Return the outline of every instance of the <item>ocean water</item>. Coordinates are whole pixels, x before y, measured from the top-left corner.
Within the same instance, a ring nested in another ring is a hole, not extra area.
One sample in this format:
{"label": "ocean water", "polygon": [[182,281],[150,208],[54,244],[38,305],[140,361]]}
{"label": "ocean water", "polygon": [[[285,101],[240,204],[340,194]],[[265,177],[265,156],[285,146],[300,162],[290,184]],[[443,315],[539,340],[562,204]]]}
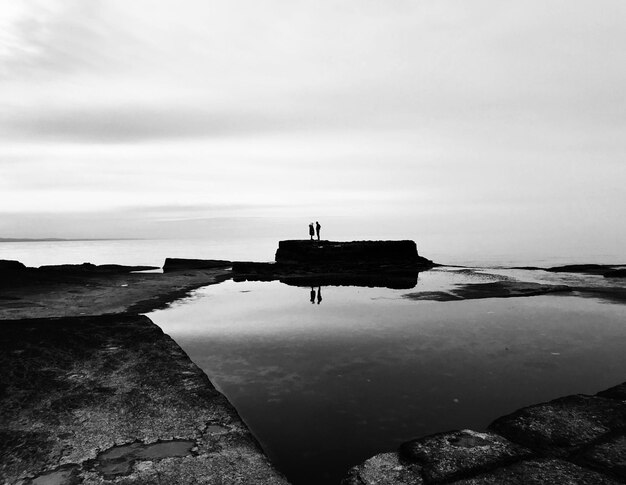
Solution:
{"label": "ocean water", "polygon": [[[244,237],[218,233],[215,238],[177,239],[151,239],[117,240],[15,242],[0,242],[0,259],[18,260],[29,266],[37,266],[51,264],[79,264],[85,262],[96,264],[116,264],[161,266],[167,257],[256,261],[272,261],[280,239],[297,238],[292,232],[286,231],[278,237],[248,235]],[[530,251],[505,251],[497,252],[466,248],[456,250],[441,248],[436,246],[420,250],[420,254],[439,263],[484,267],[505,266],[538,266],[543,267],[579,263],[617,264],[626,263],[626,257],[613,253],[607,254],[594,252],[566,254]],[[338,240],[352,240],[348,233]],[[389,239],[399,239],[400,237],[389,236]]]}
{"label": "ocean water", "polygon": [[[273,461],[295,485],[338,484],[350,467],[377,453],[394,450],[406,439],[464,427],[483,431],[492,420],[523,406],[574,393],[594,393],[623,381],[626,375],[626,306],[597,299],[558,295],[442,302],[406,299],[406,293],[446,290],[462,284],[487,282],[503,277],[556,284],[574,279],[580,283],[586,277],[525,271],[487,270],[472,273],[440,269],[420,273],[416,287],[409,290],[360,287],[295,287],[276,282],[226,282],[197,290],[192,296],[148,316],[172,336],[230,400]],[[591,277],[595,285],[602,284],[601,277]]]}
{"label": "ocean water", "polygon": [[273,261],[278,242],[273,238],[254,238],[246,240],[235,238],[214,240],[208,239],[147,239],[125,240],[57,241],[0,242],[0,259],[17,260],[34,267],[51,264],[80,264],[86,262],[102,264],[147,265],[161,267],[166,257],[211,259]]}

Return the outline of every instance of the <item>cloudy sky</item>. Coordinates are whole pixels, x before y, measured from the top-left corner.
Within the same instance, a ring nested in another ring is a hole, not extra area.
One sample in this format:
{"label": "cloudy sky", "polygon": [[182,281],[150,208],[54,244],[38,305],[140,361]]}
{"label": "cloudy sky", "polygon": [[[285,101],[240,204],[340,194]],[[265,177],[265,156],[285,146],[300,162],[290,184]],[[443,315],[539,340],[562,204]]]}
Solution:
{"label": "cloudy sky", "polygon": [[324,220],[338,237],[412,237],[429,245],[507,247],[519,250],[542,247],[547,252],[621,254],[626,242],[626,54],[626,3],[622,1],[539,0],[518,2],[447,0],[272,0],[261,2],[250,0],[20,0],[0,5],[0,232],[3,237],[209,237],[207,221],[266,221],[259,225],[272,232],[278,220],[306,226],[310,218]]}

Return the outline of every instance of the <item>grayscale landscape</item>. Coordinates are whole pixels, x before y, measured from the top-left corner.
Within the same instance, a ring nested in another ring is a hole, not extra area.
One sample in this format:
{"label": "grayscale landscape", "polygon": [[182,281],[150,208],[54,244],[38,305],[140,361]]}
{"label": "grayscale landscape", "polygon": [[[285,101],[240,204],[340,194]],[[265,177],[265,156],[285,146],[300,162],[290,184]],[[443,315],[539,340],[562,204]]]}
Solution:
{"label": "grayscale landscape", "polygon": [[0,5],[0,483],[15,485],[187,484],[355,485],[626,484],[626,179],[625,4],[617,0],[501,2],[422,1],[266,2],[25,0]]}

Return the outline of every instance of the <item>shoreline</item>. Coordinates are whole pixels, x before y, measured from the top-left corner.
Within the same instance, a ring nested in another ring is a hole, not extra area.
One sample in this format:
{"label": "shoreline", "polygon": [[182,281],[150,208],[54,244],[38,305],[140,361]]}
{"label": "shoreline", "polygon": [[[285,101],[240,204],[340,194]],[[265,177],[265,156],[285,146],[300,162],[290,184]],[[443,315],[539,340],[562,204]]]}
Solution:
{"label": "shoreline", "polygon": [[[248,273],[238,273],[230,266],[179,269],[162,273],[135,273],[124,267],[79,271],[79,264],[56,270],[28,268],[11,282],[6,279],[0,283],[0,326],[3,349],[2,376],[2,407],[14,413],[0,432],[4,436],[0,477],[8,483],[38,484],[37,479],[67,478],[67,483],[104,483],[112,477],[124,476],[127,483],[142,483],[159,474],[170,477],[170,483],[186,483],[209,472],[220,475],[225,483],[247,474],[259,483],[288,484],[285,478],[275,469],[231,404],[214,387],[207,375],[194,364],[179,346],[146,316],[138,315],[164,307],[191,294],[195,289],[230,279],[279,280],[286,284],[310,283],[324,278],[349,285],[373,283],[366,273],[356,279],[343,272],[317,273],[267,269],[267,263],[241,263]],[[408,294],[406,298],[442,301],[502,297],[520,297],[559,292],[580,294],[583,288],[517,285],[509,281],[503,285],[463,284],[452,296]],[[421,481],[423,473],[401,453],[377,455],[351,471],[347,484],[369,485],[370,478],[397,468],[407,480],[388,483],[440,483],[436,481]],[[30,350],[52,356],[71,345],[67,363],[55,367],[51,360],[40,359],[16,345],[31,338],[34,328],[50,328],[66,337],[60,349],[54,338],[39,340]],[[32,382],[44,383],[39,390],[24,380],[21,388],[13,388],[10,374],[21,366],[28,366]],[[483,433],[461,431],[466,435],[454,437],[469,446],[485,446]],[[127,453],[125,465],[111,473],[107,456]],[[596,288],[588,288],[590,297],[608,297]],[[481,468],[464,477],[473,480],[486,470]],[[18,338],[6,339],[7,328],[11,330]],[[622,289],[614,301],[624,302]],[[375,283],[389,285],[377,275]],[[487,471],[495,473],[502,463]],[[231,464],[235,455],[240,465]],[[209,410],[218,414],[207,418]],[[160,350],[149,349],[148,342]],[[161,382],[171,383],[164,389]],[[401,272],[402,282],[408,276]]]}

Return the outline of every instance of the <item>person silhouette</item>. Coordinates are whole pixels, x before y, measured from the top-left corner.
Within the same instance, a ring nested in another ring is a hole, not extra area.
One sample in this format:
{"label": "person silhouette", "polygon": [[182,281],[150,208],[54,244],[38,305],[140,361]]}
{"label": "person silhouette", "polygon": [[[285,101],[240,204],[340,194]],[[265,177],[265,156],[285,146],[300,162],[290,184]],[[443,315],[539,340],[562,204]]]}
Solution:
{"label": "person silhouette", "polygon": [[313,305],[315,303],[315,299],[316,295],[315,291],[313,287],[311,287],[310,297],[310,301]]}
{"label": "person silhouette", "polygon": [[319,305],[321,303],[322,299],[321,290],[321,286],[318,286],[317,293],[317,304]]}
{"label": "person silhouette", "polygon": [[310,240],[313,241],[314,235],[315,234],[313,224],[314,223],[310,223],[309,226],[309,230]]}
{"label": "person silhouette", "polygon": [[317,237],[318,242],[320,239],[320,234],[321,226],[317,220],[315,224],[315,226]]}

